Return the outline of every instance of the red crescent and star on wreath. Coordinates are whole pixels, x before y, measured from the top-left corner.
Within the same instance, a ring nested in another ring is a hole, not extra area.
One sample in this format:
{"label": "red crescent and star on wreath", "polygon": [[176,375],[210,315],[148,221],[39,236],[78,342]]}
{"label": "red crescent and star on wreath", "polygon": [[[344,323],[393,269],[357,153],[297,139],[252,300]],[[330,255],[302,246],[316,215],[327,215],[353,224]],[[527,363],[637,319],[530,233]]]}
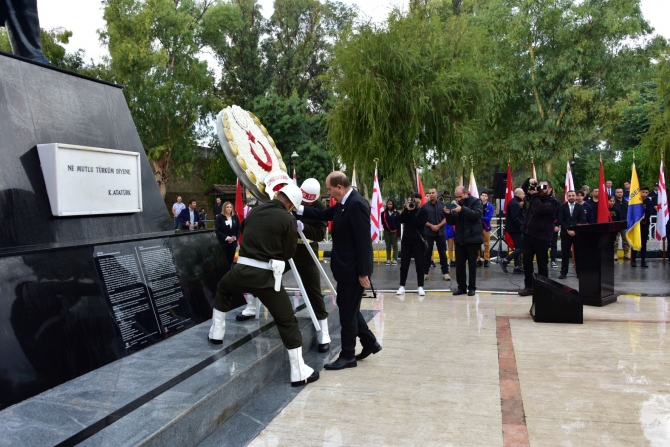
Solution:
{"label": "red crescent and star on wreath", "polygon": [[[251,153],[261,168],[267,172],[271,172],[273,166],[272,159],[267,149],[263,145],[260,141],[257,141],[251,131],[246,131],[250,144]],[[254,143],[258,143],[264,151],[267,161],[263,162],[254,149]]]}

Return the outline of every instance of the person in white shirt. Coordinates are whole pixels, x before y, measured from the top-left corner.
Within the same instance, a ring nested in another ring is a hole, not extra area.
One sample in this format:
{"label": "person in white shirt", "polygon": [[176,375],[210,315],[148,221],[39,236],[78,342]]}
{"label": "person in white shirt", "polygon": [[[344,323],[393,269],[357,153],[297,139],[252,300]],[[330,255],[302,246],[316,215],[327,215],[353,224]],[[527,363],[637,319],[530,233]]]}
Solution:
{"label": "person in white shirt", "polygon": [[184,203],[182,203],[182,198],[183,197],[179,196],[177,198],[177,202],[173,203],[172,209],[174,220],[174,230],[178,229],[179,222],[178,221],[178,217],[182,210],[186,207]]}

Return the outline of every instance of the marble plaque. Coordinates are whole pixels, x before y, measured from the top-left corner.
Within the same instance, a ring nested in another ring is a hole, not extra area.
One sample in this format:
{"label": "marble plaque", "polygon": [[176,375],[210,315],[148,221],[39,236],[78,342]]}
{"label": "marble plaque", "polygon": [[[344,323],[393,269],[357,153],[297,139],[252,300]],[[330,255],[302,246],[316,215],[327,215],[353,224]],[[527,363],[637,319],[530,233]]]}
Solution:
{"label": "marble plaque", "polygon": [[126,352],[131,353],[195,325],[189,305],[181,287],[169,240],[151,240],[146,243],[132,243],[109,245],[95,247],[94,256],[99,277],[103,284],[103,290]]}
{"label": "marble plaque", "polygon": [[38,152],[53,216],[68,216],[106,214],[133,213],[142,211],[142,196],[140,154],[136,152],[53,143],[37,145]]}

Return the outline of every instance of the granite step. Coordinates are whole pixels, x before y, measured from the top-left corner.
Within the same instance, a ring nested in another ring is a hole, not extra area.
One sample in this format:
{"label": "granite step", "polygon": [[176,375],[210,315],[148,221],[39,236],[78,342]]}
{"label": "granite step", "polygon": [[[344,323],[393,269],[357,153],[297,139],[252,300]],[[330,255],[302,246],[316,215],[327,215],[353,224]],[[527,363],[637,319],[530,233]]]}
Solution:
{"label": "granite step", "polygon": [[[290,388],[288,358],[273,320],[263,307],[261,318],[240,323],[234,319],[239,310],[228,313],[226,320],[226,333],[223,345],[212,345],[206,341],[210,323],[206,322],[153,346],[6,409],[0,413],[0,445],[58,446],[77,445],[100,446],[192,446],[203,441],[269,384],[283,382]],[[303,303],[296,314],[302,334],[305,357],[315,362],[332,354],[316,354],[316,332]],[[326,297],[330,330],[335,333],[339,327],[339,309],[331,304],[332,298]]]}

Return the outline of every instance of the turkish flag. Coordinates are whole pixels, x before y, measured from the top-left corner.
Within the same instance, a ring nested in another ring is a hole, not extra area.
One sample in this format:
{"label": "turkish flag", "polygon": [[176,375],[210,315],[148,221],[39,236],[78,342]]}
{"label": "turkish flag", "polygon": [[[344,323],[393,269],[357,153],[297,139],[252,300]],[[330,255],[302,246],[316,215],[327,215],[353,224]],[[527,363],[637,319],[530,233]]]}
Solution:
{"label": "turkish flag", "polygon": [[418,169],[416,170],[417,184],[418,192],[421,196],[421,200],[420,204],[423,205],[426,203],[425,193],[424,192],[424,188],[421,181],[420,175]]}
{"label": "turkish flag", "polygon": [[606,190],[602,160],[600,162],[599,187],[597,214],[597,223],[606,223],[611,221],[611,216],[609,211],[607,190]]}

